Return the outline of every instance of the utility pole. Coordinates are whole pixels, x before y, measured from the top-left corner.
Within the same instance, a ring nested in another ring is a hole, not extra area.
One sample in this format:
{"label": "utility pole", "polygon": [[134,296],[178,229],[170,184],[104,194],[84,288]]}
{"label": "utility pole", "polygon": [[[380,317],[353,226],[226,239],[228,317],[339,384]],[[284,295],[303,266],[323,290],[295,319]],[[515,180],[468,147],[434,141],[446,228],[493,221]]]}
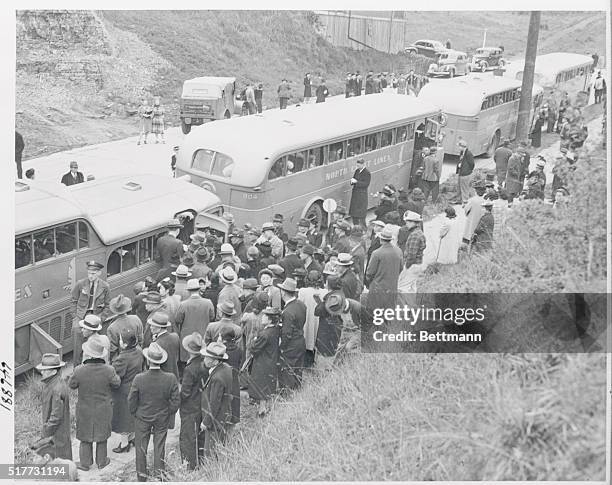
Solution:
{"label": "utility pole", "polygon": [[519,110],[517,124],[516,137],[517,141],[527,140],[528,135],[530,128],[530,115],[532,103],[532,91],[534,79],[535,66],[541,13],[540,11],[532,11],[530,15],[530,19],[524,67],[523,71],[521,91],[521,95],[519,103]]}
{"label": "utility pole", "polygon": [[486,38],[487,34],[487,30],[485,27],[484,31],[483,42],[482,47],[484,48],[486,45]]}

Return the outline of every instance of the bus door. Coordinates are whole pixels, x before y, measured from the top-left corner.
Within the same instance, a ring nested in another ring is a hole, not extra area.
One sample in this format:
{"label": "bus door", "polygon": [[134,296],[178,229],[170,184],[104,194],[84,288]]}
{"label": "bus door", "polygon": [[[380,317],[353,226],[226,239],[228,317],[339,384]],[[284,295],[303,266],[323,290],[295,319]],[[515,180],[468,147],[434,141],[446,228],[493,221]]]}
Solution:
{"label": "bus door", "polygon": [[197,214],[193,222],[195,227],[204,227],[209,229],[210,233],[221,238],[224,242],[227,238],[227,235],[229,227],[229,223],[221,217],[211,214],[205,213]]}
{"label": "bus door", "polygon": [[427,118],[422,122],[418,123],[415,132],[412,167],[410,173],[410,180],[409,187],[411,188],[417,186],[420,182],[420,176],[419,169],[423,164],[422,149],[428,147],[435,146],[437,143],[437,138],[440,131],[440,123],[432,119]]}

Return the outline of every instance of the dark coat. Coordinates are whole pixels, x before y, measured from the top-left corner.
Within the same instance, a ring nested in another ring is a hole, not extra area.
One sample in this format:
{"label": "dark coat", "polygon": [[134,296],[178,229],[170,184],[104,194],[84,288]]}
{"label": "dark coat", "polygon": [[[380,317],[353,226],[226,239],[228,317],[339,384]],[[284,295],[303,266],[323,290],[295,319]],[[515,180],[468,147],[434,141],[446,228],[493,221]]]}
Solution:
{"label": "dark coat", "polygon": [[508,161],[512,154],[512,150],[505,146],[501,146],[496,149],[494,155],[494,159],[496,167],[496,171],[498,175],[498,179],[501,175],[502,181],[505,180],[508,165]]}
{"label": "dark coat", "polygon": [[474,165],[474,159],[473,155],[469,149],[466,149],[462,155],[460,155],[456,170],[456,173],[460,176],[467,176],[473,173]]}
{"label": "dark coat", "polygon": [[304,98],[308,98],[312,97],[312,84],[311,80],[306,77],[304,79]]}
{"label": "dark coat", "polygon": [[181,346],[179,336],[175,333],[164,332],[166,333],[160,334],[159,333],[157,338],[153,340],[167,352],[168,356],[166,362],[161,365],[161,369],[165,372],[173,373],[178,382],[179,376],[178,368],[179,350]]}
{"label": "dark coat", "polygon": [[242,314],[241,310],[240,293],[239,288],[235,285],[224,285],[219,293],[217,307],[218,307],[224,302],[232,302],[234,306],[236,312],[231,318],[234,323],[238,325],[240,324],[241,314]]}
{"label": "dark coat", "polygon": [[69,381],[69,388],[78,389],[78,398],[76,412],[76,436],[78,440],[86,442],[104,442],[111,436],[112,404],[112,390],[120,387],[121,381],[114,368],[105,363],[103,359],[88,359],[82,364],[76,367]]}
{"label": "dark coat", "polygon": [[371,175],[368,169],[364,168],[362,171],[356,170],[353,176],[357,181],[353,186],[349,210],[349,214],[351,217],[364,218],[366,217],[368,206],[368,189],[371,179]]}
{"label": "dark coat", "polygon": [[159,238],[156,243],[156,255],[155,260],[161,264],[163,268],[177,267],[180,263],[184,252],[183,242],[168,233]]}
{"label": "dark coat", "polygon": [[320,247],[322,243],[323,238],[323,234],[316,230],[312,231],[311,233],[310,229],[307,233],[307,237],[310,244],[316,248]]}
{"label": "dark coat", "polygon": [[298,268],[304,268],[303,262],[297,254],[293,253],[286,256],[277,263],[285,270],[285,277],[289,277],[293,278],[293,271]]}
{"label": "dark coat", "polygon": [[210,370],[202,392],[202,422],[207,429],[215,432],[219,432],[223,433],[233,421],[231,405],[233,398],[232,392],[233,382],[233,373],[232,368],[227,364],[222,362]]}
{"label": "dark coat", "polygon": [[480,251],[488,250],[492,248],[493,242],[494,218],[493,214],[487,210],[482,216],[475,229],[473,239],[473,246],[475,250]]}
{"label": "dark coat", "polygon": [[385,221],[385,215],[390,212],[397,210],[397,202],[394,198],[394,200],[383,199],[374,211],[377,220]]}
{"label": "dark coat", "polygon": [[[215,310],[211,301],[202,297],[196,292],[187,299],[181,302],[179,306],[175,320],[175,327],[181,342],[186,336],[190,335],[194,332],[198,332],[202,336],[204,336],[209,323],[215,319]],[[188,353],[181,345],[179,352],[179,360],[183,362],[187,361],[189,357]]]}
{"label": "dark coat", "polygon": [[113,404],[112,431],[118,433],[134,432],[134,419],[128,408],[128,396],[134,378],[145,369],[144,357],[139,347],[121,350],[117,357],[113,360],[112,365],[121,380],[119,388],[113,391]]}
{"label": "dark coat", "polygon": [[219,335],[225,335],[233,331],[237,340],[242,334],[242,328],[240,325],[236,325],[233,321],[228,318],[223,318],[216,322],[212,322],[207,328],[206,332],[203,338],[205,344],[207,345],[212,342],[217,341]]}
{"label": "dark coat", "polygon": [[316,90],[316,103],[326,102],[325,101],[326,97],[329,96],[329,92],[327,86],[323,85],[319,85]]}
{"label": "dark coat", "polygon": [[55,457],[72,460],[72,451],[70,433],[70,415],[69,392],[68,386],[66,382],[61,376],[59,372],[46,381],[44,381],[43,399],[42,406],[42,438],[52,437],[54,442]]}
{"label": "dark coat", "polygon": [[197,355],[190,360],[186,365],[183,372],[180,390],[180,410],[181,414],[190,414],[194,413],[199,415],[201,412],[201,389],[202,379],[206,379],[208,375],[208,370],[203,364],[203,356]]}
{"label": "dark coat", "polygon": [[369,288],[368,300],[367,304],[368,308],[379,308],[392,307],[395,305],[399,275],[402,269],[403,257],[400,249],[388,243],[384,243],[380,248],[373,252],[366,271],[365,281]]}
{"label": "dark coat", "polygon": [[174,416],[179,407],[180,399],[178,382],[175,376],[171,373],[165,372],[160,369],[151,369],[136,376],[132,384],[128,397],[128,405],[130,413],[137,418],[148,423],[168,423],[170,417]]}
{"label": "dark coat", "polygon": [[542,118],[538,117],[535,122],[532,130],[529,137],[531,140],[531,145],[535,148],[539,148],[541,145],[541,139],[543,122]]}
{"label": "dark coat", "polygon": [[505,182],[506,186],[507,193],[516,195],[521,192],[523,186],[522,173],[522,164],[523,160],[521,155],[518,153],[514,153],[509,159],[508,164],[506,178]]}
{"label": "dark coat", "polygon": [[319,324],[317,333],[315,346],[319,354],[325,357],[330,357],[335,355],[342,331],[342,318],[338,315],[332,315],[327,312],[324,301],[321,301],[315,308],[314,315],[319,318]]}
{"label": "dark coat", "polygon": [[77,175],[76,179],[72,176],[71,172],[69,172],[63,175],[61,179],[61,183],[67,186],[69,186],[77,184],[82,183],[85,181],[83,173],[77,171]]}
{"label": "dark coat", "polygon": [[352,269],[348,269],[339,279],[340,284],[344,295],[348,298],[355,299],[359,300],[362,290],[362,284],[358,277],[357,277]]}
{"label": "dark coat", "polygon": [[298,387],[301,376],[305,353],[306,349],[303,329],[306,319],[306,308],[305,304],[296,298],[285,305],[281,315],[281,324],[282,324],[280,349],[281,353],[281,364],[285,371],[281,372],[280,378],[280,383],[283,387],[294,388]]}
{"label": "dark coat", "polygon": [[267,325],[258,336],[251,344],[250,351],[253,356],[253,360],[250,373],[249,388],[249,396],[254,399],[261,400],[269,399],[276,391],[278,376],[278,368],[280,351],[279,346],[280,328],[276,325]]}
{"label": "dark coat", "polygon": [[143,346],[143,337],[144,333],[143,328],[143,324],[137,315],[120,315],[114,319],[114,320],[108,327],[106,333],[110,343],[110,357],[112,361],[119,352],[119,337],[122,331],[129,329],[133,331],[137,338],[138,345]]}

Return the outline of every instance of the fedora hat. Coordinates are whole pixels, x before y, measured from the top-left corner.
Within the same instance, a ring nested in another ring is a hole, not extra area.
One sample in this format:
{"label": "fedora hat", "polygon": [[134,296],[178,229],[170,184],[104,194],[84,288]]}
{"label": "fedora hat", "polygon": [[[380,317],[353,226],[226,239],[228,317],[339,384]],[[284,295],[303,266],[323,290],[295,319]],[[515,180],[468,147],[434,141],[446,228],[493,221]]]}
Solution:
{"label": "fedora hat", "polygon": [[536,167],[541,167],[541,168],[545,167],[546,163],[544,160],[538,160],[536,163]]}
{"label": "fedora hat", "polygon": [[115,314],[123,314],[129,312],[132,308],[132,304],[131,299],[121,294],[118,295],[118,296],[112,299],[109,303],[109,309]]}
{"label": "fedora hat", "polygon": [[303,267],[298,267],[296,268],[295,268],[292,274],[295,278],[305,278],[308,273]]}
{"label": "fedora hat", "polygon": [[353,264],[354,264],[351,254],[347,253],[340,253],[339,252],[338,257],[337,265],[344,266],[349,266]]}
{"label": "fedora hat", "polygon": [[303,218],[299,220],[298,226],[301,227],[307,227],[307,229],[310,225],[310,223],[308,219]]}
{"label": "fedora hat", "polygon": [[167,228],[170,229],[175,229],[180,228],[178,229],[185,227],[180,222],[178,219],[173,219],[167,224]]}
{"label": "fedora hat", "polygon": [[378,226],[383,228],[385,227],[385,223],[383,221],[376,219],[371,222],[372,225]]}
{"label": "fedora hat", "polygon": [[200,352],[203,344],[202,337],[199,332],[193,332],[193,333],[183,338],[182,343],[183,348],[189,352],[196,353]]}
{"label": "fedora hat", "polygon": [[380,240],[388,241],[392,240],[393,236],[393,231],[391,227],[387,224],[380,233],[379,236]]}
{"label": "fedora hat", "polygon": [[292,293],[296,293],[298,291],[297,284],[296,280],[293,278],[286,278],[283,282],[276,285],[278,287],[284,290]]}
{"label": "fedora hat", "polygon": [[235,271],[232,267],[228,266],[227,266],[220,271],[219,276],[222,282],[226,283],[227,284],[231,284],[235,283],[238,279],[238,277]]}
{"label": "fedora hat", "polygon": [[196,278],[192,278],[187,281],[186,289],[191,291],[200,289],[199,280]]}
{"label": "fedora hat", "polygon": [[284,220],[284,216],[281,214],[275,214],[273,218],[273,222],[283,222]]}
{"label": "fedora hat", "polygon": [[253,289],[253,290],[257,289],[258,285],[258,283],[257,279],[253,278],[248,278],[244,280],[243,285],[243,289]]}
{"label": "fedora hat", "polygon": [[221,248],[219,254],[223,255],[224,254],[230,254],[234,255],[235,253],[235,251],[232,245],[228,243],[223,243],[221,246]]}
{"label": "fedora hat", "polygon": [[147,321],[149,324],[157,327],[166,328],[170,327],[171,325],[168,314],[163,312],[155,312]]}
{"label": "fedora hat", "polygon": [[187,266],[183,264],[180,264],[176,269],[175,271],[171,272],[171,274],[177,277],[186,278],[190,277],[192,274],[189,270]]}
{"label": "fedora hat", "polygon": [[422,222],[422,216],[415,212],[409,210],[405,212],[403,217],[404,221],[421,222]]}
{"label": "fedora hat", "polygon": [[346,299],[342,291],[333,291],[324,296],[324,301],[325,307],[328,313],[332,315],[338,315],[342,313],[345,306]]}
{"label": "fedora hat", "polygon": [[98,331],[102,329],[102,322],[100,318],[96,315],[92,314],[87,314],[89,315],[85,315],[84,319],[79,321],[79,325],[81,328],[93,331]]}
{"label": "fedora hat", "polygon": [[278,264],[270,264],[266,267],[272,272],[274,276],[281,277],[283,276],[285,271],[283,267]]}
{"label": "fedora hat", "polygon": [[313,256],[315,252],[315,248],[311,245],[309,244],[305,244],[302,248],[302,252],[305,254],[312,256]]}
{"label": "fedora hat", "polygon": [[143,299],[143,303],[148,304],[161,304],[162,300],[160,293],[155,291],[152,291],[147,293]]}
{"label": "fedora hat", "polygon": [[168,356],[167,352],[160,345],[153,341],[148,348],[143,349],[143,354],[148,361],[155,364],[162,364],[167,361]]}
{"label": "fedora hat", "polygon": [[234,303],[230,301],[226,301],[219,304],[218,307],[219,312],[227,315],[231,316],[236,314]]}
{"label": "fedora hat", "polygon": [[281,310],[279,308],[275,307],[267,306],[263,311],[262,309],[262,313],[269,315],[279,315],[281,314]]}
{"label": "fedora hat", "polygon": [[93,358],[103,358],[106,354],[107,350],[102,339],[100,335],[92,335],[87,341],[82,344],[83,353]]}
{"label": "fedora hat", "polygon": [[275,230],[275,227],[273,223],[271,222],[267,222],[263,224],[262,227],[261,231],[263,232],[267,230]]}
{"label": "fedora hat", "polygon": [[261,279],[262,275],[266,274],[270,276],[272,278],[274,278],[274,274],[270,269],[266,268],[265,268],[261,270],[260,271],[258,274],[258,279]]}
{"label": "fedora hat", "polygon": [[221,360],[227,360],[228,356],[226,352],[226,346],[221,342],[214,341],[208,344],[208,346],[200,352],[203,356]]}
{"label": "fedora hat", "polygon": [[60,354],[46,353],[42,356],[41,363],[34,367],[39,371],[43,370],[54,369],[60,368],[66,365],[66,363],[62,361]]}
{"label": "fedora hat", "polygon": [[298,241],[294,238],[290,238],[286,243],[286,246],[288,250],[294,251],[297,249],[298,245]]}

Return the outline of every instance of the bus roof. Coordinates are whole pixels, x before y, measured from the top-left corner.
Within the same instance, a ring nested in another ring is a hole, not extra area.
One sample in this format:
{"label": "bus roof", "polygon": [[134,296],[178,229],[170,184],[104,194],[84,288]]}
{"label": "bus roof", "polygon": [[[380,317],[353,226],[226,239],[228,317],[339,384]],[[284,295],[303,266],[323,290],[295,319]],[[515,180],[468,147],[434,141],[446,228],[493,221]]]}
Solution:
{"label": "bus roof", "polygon": [[183,83],[186,85],[195,84],[202,84],[218,86],[224,88],[226,84],[232,83],[236,81],[236,77],[219,77],[205,76],[203,77],[199,77],[187,80]]}
{"label": "bus roof", "polygon": [[487,75],[481,76],[472,76],[445,80],[433,81],[424,86],[420,91],[418,97],[437,105],[444,113],[463,116],[475,116],[480,112],[483,101],[487,96],[508,90],[521,87],[521,81],[511,78]]}
{"label": "bus roof", "polygon": [[177,213],[187,210],[194,210],[198,213],[221,204],[220,199],[214,194],[200,187],[183,180],[174,180],[165,176],[148,174],[112,176],[67,187],[63,185],[49,182],[17,182],[23,190],[16,190],[16,235],[78,219],[85,219],[90,223],[105,245],[109,245],[136,234],[140,234],[163,226]]}
{"label": "bus roof", "polygon": [[[558,73],[565,70],[577,67],[589,65],[593,63],[593,59],[589,56],[575,53],[551,53],[537,56],[535,66],[536,80],[540,85],[554,84]],[[514,78],[521,78],[524,67],[525,59],[517,59],[507,65],[506,72]]]}
{"label": "bus roof", "polygon": [[193,128],[191,134],[186,137],[179,153],[186,154],[181,161],[190,164],[194,152],[199,149],[210,149],[232,157],[235,163],[229,183],[246,187],[261,183],[267,175],[271,165],[280,154],[307,147],[327,144],[334,140],[347,138],[352,135],[421,116],[429,116],[439,113],[439,109],[428,102],[410,96],[386,93],[355,97],[332,103],[322,103],[290,106],[283,110],[268,110],[261,114],[220,120]]}

